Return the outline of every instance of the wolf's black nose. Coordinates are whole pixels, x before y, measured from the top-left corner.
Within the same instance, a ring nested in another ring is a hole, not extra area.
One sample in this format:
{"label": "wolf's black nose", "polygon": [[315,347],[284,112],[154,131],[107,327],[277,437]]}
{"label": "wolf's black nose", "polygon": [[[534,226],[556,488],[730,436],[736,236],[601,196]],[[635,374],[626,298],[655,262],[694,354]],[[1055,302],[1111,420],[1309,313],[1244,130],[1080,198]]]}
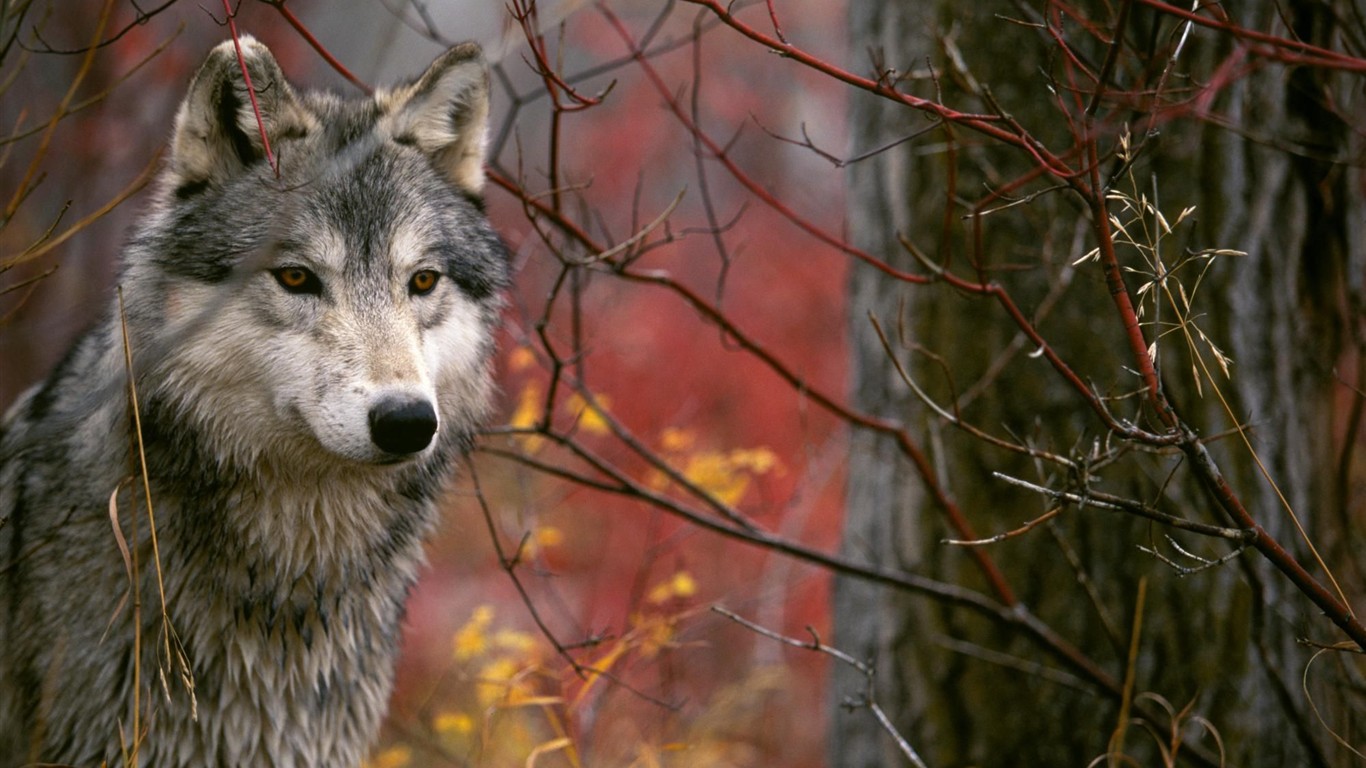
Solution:
{"label": "wolf's black nose", "polygon": [[385,452],[393,454],[411,454],[422,450],[430,443],[438,425],[436,413],[431,403],[424,399],[408,399],[386,398],[370,410],[368,419],[372,442]]}

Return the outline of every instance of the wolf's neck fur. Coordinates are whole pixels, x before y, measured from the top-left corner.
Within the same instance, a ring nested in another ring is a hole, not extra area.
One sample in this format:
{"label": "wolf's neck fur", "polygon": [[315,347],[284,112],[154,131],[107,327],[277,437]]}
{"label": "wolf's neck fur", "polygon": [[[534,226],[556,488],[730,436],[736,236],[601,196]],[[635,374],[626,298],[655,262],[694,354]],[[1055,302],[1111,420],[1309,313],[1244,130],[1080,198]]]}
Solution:
{"label": "wolf's neck fur", "polygon": [[[158,744],[198,744],[196,757],[226,765],[269,765],[267,756],[292,756],[277,768],[311,768],[358,764],[379,725],[391,688],[404,602],[422,561],[422,541],[435,519],[433,499],[403,493],[414,474],[432,470],[422,466],[333,470],[325,475],[281,477],[268,463],[249,468],[215,466],[196,467],[184,476],[221,478],[210,487],[163,493],[156,503],[168,615],[193,670],[198,721],[190,721],[188,696],[177,695],[152,722],[147,766],[184,758],[160,754]],[[203,446],[190,445],[196,432],[187,425],[177,425],[171,449],[180,451],[180,462],[214,462]],[[144,610],[145,633],[160,630],[160,615]]]}

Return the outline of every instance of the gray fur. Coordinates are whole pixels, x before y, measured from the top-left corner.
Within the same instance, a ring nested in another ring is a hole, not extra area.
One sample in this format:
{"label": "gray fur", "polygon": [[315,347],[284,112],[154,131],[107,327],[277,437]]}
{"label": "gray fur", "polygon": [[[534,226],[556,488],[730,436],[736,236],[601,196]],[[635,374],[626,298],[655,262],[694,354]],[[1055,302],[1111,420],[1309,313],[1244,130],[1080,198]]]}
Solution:
{"label": "gray fur", "polygon": [[[488,80],[476,45],[453,48],[413,83],[357,100],[292,90],[266,47],[247,38],[242,48],[280,175],[270,170],[231,42],[216,47],[197,74],[176,119],[172,152],[150,208],[130,238],[119,283],[132,355],[167,615],[164,621],[129,402],[121,319],[117,301],[48,379],[21,397],[0,422],[0,768],[39,762],[80,766],[121,765],[137,739],[138,766],[344,768],[358,766],[372,742],[389,698],[405,599],[422,561],[422,541],[435,524],[437,500],[487,409],[493,336],[507,269],[504,247],[482,213],[480,198]],[[111,498],[139,571],[134,591],[111,519]],[[426,270],[440,275],[428,294],[414,276]],[[286,280],[306,274],[303,291],[286,288]],[[140,708],[133,733],[135,675]]]}

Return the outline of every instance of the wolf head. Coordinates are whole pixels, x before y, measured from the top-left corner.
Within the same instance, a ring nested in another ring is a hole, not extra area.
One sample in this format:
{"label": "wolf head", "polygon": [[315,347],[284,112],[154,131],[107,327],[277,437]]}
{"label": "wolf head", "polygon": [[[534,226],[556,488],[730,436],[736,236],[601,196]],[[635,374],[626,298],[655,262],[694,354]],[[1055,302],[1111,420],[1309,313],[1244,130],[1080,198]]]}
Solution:
{"label": "wolf head", "polygon": [[215,48],[194,78],[176,119],[168,165],[160,180],[152,213],[131,238],[121,284],[138,379],[153,406],[210,441],[219,463],[282,461],[295,467],[392,465],[464,443],[484,412],[490,388],[488,365],[507,263],[504,246],[483,215],[481,195],[488,112],[488,80],[480,49],[469,43],[445,52],[414,82],[356,99],[294,90],[266,46],[248,37]]}

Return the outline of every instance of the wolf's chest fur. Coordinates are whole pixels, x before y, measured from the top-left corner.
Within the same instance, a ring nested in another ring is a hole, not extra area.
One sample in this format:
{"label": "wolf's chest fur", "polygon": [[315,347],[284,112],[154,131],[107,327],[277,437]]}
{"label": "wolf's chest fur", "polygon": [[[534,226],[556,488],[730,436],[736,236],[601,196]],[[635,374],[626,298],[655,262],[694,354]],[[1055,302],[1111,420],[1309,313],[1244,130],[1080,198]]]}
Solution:
{"label": "wolf's chest fur", "polygon": [[[394,529],[374,525],[370,530],[324,526],[299,536],[261,526],[260,536],[279,536],[275,548],[247,538],[203,554],[205,563],[177,563],[173,556],[166,567],[172,624],[192,661],[198,724],[171,718],[164,733],[155,724],[147,742],[152,751],[150,765],[162,765],[159,744],[176,745],[172,763],[239,765],[326,766],[357,764],[382,716],[392,682],[404,599],[421,563],[421,534],[430,526],[430,503],[404,510],[406,519]],[[394,508],[372,489],[352,486],[337,494],[299,497],[286,492],[255,508],[237,510],[269,520],[286,521],[325,516],[335,520],[364,515],[393,524]],[[181,681],[171,680],[176,705],[184,706],[187,698]],[[271,560],[251,562],[246,552],[273,552]]]}

